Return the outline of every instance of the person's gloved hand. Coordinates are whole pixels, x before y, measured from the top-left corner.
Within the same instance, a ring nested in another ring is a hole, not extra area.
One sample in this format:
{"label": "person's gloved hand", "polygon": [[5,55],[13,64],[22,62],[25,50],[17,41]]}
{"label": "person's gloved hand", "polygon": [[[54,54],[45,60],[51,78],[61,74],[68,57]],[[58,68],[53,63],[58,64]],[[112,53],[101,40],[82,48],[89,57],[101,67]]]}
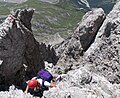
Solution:
{"label": "person's gloved hand", "polygon": [[53,88],[51,87],[56,87],[56,84],[54,83],[50,83],[50,87]]}

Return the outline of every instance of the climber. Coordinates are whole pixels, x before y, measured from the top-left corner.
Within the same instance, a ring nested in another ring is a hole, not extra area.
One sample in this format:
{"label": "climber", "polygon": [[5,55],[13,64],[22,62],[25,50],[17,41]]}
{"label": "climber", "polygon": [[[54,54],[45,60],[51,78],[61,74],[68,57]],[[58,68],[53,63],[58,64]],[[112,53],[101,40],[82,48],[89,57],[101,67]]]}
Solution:
{"label": "climber", "polygon": [[26,94],[27,94],[29,89],[32,89],[33,91],[34,92],[38,90],[39,90],[39,94],[40,92],[42,97],[44,91],[49,89],[49,87],[52,88],[52,87],[56,87],[56,84],[54,82],[50,83],[53,78],[54,77],[50,74],[52,73],[49,73],[46,69],[42,69],[38,72],[37,77],[33,77],[32,79],[27,81],[26,84],[27,82],[27,86],[24,92]]}
{"label": "climber", "polygon": [[[26,95],[28,92],[29,87],[30,89],[34,89],[34,88],[42,86],[42,79],[32,79],[28,81],[27,82],[27,86],[25,91],[24,92]],[[44,81],[44,86],[52,88],[50,87],[56,87],[55,83],[50,83],[46,81]]]}

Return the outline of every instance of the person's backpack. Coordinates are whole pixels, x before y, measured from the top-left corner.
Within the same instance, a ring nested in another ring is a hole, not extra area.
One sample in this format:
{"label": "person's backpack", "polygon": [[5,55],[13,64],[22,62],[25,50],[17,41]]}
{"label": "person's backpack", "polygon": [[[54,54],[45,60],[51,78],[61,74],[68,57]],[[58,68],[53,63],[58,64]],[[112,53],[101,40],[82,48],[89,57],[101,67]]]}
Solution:
{"label": "person's backpack", "polygon": [[52,74],[48,71],[46,69],[42,69],[38,72],[37,77],[43,79],[45,81],[51,82],[51,81],[53,78]]}
{"label": "person's backpack", "polygon": [[51,81],[53,78],[52,74],[48,71],[46,69],[42,69],[38,72],[37,77],[37,78],[41,78],[43,81],[42,82],[42,86],[41,86],[43,90],[49,90],[47,89],[49,88],[44,86],[44,81],[46,81],[51,82]]}

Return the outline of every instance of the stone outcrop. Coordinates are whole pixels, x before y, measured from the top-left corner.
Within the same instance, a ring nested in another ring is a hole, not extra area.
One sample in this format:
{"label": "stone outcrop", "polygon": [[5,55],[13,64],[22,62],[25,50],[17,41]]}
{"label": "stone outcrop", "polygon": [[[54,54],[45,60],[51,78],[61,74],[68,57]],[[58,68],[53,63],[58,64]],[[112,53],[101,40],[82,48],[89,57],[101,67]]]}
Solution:
{"label": "stone outcrop", "polygon": [[[119,5],[120,7],[120,2],[118,2],[117,5],[115,5],[113,10],[108,14],[103,24],[97,34],[96,38],[94,42],[91,46],[86,52],[85,54],[86,56],[86,62],[88,62],[93,65],[95,69],[94,70],[95,72],[103,75],[112,83],[120,83],[120,20],[119,16],[120,12]],[[86,67],[87,65],[89,63],[86,63]]]}
{"label": "stone outcrop", "polygon": [[65,71],[65,70],[67,71],[71,69],[74,69],[75,66],[73,66],[77,64],[76,63],[81,57],[84,53],[89,47],[94,40],[95,36],[96,36],[97,32],[102,24],[105,18],[105,14],[103,10],[100,8],[98,9],[94,9],[94,10],[89,12],[85,14],[82,20],[79,24],[79,25],[75,31],[70,38],[69,38],[60,44],[58,48],[56,50],[58,54],[59,58],[58,62],[57,63],[58,67],[59,66],[61,67],[56,68],[56,70],[61,69]]}
{"label": "stone outcrop", "polygon": [[10,98],[8,97],[17,98],[33,98],[33,97],[30,93],[26,95],[23,93],[23,91],[16,88],[15,87],[14,85],[13,85],[9,87],[8,91],[3,91],[5,92],[1,91],[0,94],[0,98]]}
{"label": "stone outcrop", "polygon": [[91,72],[87,70],[86,69],[85,67],[81,67],[81,68],[71,71],[68,72],[68,73],[61,76],[61,81],[57,81],[57,86],[56,88],[52,88],[48,91],[44,92],[44,94],[42,98],[119,98],[120,96],[120,89],[119,91],[120,85],[118,84],[113,84],[109,82],[106,78],[95,73]]}
{"label": "stone outcrop", "polygon": [[[64,50],[60,53],[60,58],[58,62],[59,69],[63,70],[59,68],[63,67],[64,70],[68,68],[67,64],[68,65],[72,64],[72,63],[76,66],[78,66],[75,70],[69,69],[73,71],[68,71],[67,74],[61,74],[61,75],[57,82],[57,87],[45,92],[43,98],[92,98],[119,98],[120,96],[120,77],[119,79],[120,75],[119,76],[120,70],[120,25],[120,20],[119,16],[120,12],[119,5],[120,7],[120,2],[118,1],[111,12],[108,14],[102,24],[97,31],[96,35],[91,40],[93,41],[85,51],[84,51],[82,56],[78,55],[76,61],[76,62],[71,60],[72,56],[69,55],[70,52],[68,51],[70,46],[74,45],[75,41],[76,40],[69,41],[75,36],[75,32],[74,34],[71,38],[66,41],[64,41],[60,47],[58,49]],[[74,55],[78,53],[78,51],[81,52],[81,48],[75,48],[77,50],[74,50]],[[82,47],[81,43],[80,45],[80,39],[78,42],[78,47]],[[60,61],[61,63],[60,65],[59,63]],[[89,43],[89,42],[90,41],[86,42]],[[82,34],[77,34],[80,35]],[[88,39],[89,41],[89,36]],[[69,63],[68,61],[69,58]]]}
{"label": "stone outcrop", "polygon": [[43,62],[43,60],[41,56],[40,55],[39,44],[35,39],[32,33],[31,25],[31,21],[34,11],[33,9],[26,9],[22,10],[18,10],[14,13],[8,16],[2,24],[1,23],[0,30],[0,58],[1,62],[0,67],[0,84],[7,84],[12,85],[10,84],[15,84],[19,85],[23,80],[24,82],[25,77],[30,78],[34,75],[35,75],[38,70],[45,66],[42,66]]}

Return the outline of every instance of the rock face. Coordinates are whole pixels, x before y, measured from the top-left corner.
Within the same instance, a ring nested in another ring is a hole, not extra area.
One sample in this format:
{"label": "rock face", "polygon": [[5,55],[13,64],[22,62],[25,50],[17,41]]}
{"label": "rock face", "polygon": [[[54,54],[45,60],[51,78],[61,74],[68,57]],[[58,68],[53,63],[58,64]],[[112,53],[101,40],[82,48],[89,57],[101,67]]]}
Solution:
{"label": "rock face", "polygon": [[81,67],[81,68],[71,71],[70,71],[66,74],[61,76],[62,78],[62,80],[57,82],[57,86],[56,88],[52,88],[48,91],[44,92],[44,94],[42,98],[119,98],[120,96],[120,89],[119,91],[120,85],[118,84],[112,84],[104,77],[94,73],[87,70],[86,69],[85,67]]}
{"label": "rock face", "polygon": [[[57,52],[60,54],[60,60],[59,58],[58,63],[59,69],[62,70],[62,66],[64,70],[69,69],[73,71],[68,71],[67,74],[61,74],[61,75],[58,82],[57,80],[57,87],[45,92],[43,98],[119,98],[120,96],[120,77],[119,79],[120,75],[119,76],[120,70],[120,20],[119,16],[120,12],[119,5],[120,7],[120,2],[117,2],[113,9],[106,17],[102,24],[97,30],[96,32],[97,32],[95,36],[91,38],[91,41],[93,41],[93,43],[89,44],[90,40],[88,36],[85,41],[88,45],[88,47],[83,49],[80,38],[83,37],[81,33],[76,33],[73,34],[71,38],[66,41],[63,42],[58,49],[62,50]],[[77,58],[75,59],[70,54],[71,53],[73,52],[74,55],[82,53],[81,51],[83,51],[83,55],[82,56],[78,55],[76,56]],[[76,66],[75,70],[72,70],[73,65],[71,68],[67,65],[71,65],[72,64]],[[74,48],[75,46],[73,45],[77,45],[74,43],[78,43],[78,48]],[[78,40],[71,40],[75,37],[80,39]],[[98,25],[96,23],[93,28]],[[69,49],[70,46],[74,46],[74,47],[73,47]],[[96,9],[97,13],[93,13],[96,15],[98,13]],[[83,46],[86,45],[84,42]],[[60,62],[62,63],[60,65],[59,61]],[[88,21],[86,17],[86,21]],[[75,62],[74,60],[76,60],[76,64]],[[78,34],[78,36],[77,36],[75,35]],[[70,50],[74,50],[74,53],[73,51]],[[81,29],[76,29],[79,30]]]}
{"label": "rock face", "polygon": [[[19,85],[19,83],[23,81],[26,76],[29,78],[33,76],[31,75],[35,75],[38,70],[43,67],[42,64],[43,64],[43,60],[41,56],[40,55],[39,44],[35,39],[32,33],[31,26],[31,21],[34,10],[32,9],[25,9],[23,10],[18,10],[13,14],[8,16],[5,21],[4,21],[0,27],[0,58],[1,62],[0,69],[0,84],[7,84],[12,85],[10,84],[15,84]],[[39,66],[40,65],[42,66]]]}
{"label": "rock face", "polygon": [[120,11],[119,7],[120,3],[119,1],[118,3],[111,12],[107,16],[103,24],[97,34],[95,41],[91,46],[86,52],[87,63],[88,62],[89,62],[93,65],[95,66],[95,70],[93,70],[105,76],[110,82],[114,83],[117,82],[115,83],[120,83],[120,77],[119,79],[120,75],[120,31],[119,33],[120,27],[120,18],[118,17],[120,12]]}
{"label": "rock face", "polygon": [[[95,36],[96,36],[97,32],[102,24],[105,18],[105,14],[103,10],[101,8],[99,9],[94,9],[94,10],[87,13],[86,14],[83,18],[77,29],[76,29],[74,33],[71,37],[72,38],[69,38],[59,45],[59,46],[56,50],[59,56],[59,59],[57,63],[58,67],[60,64],[60,68],[56,68],[58,69],[56,70],[61,69],[65,71],[66,70],[72,69],[70,68],[74,69],[76,62],[80,59],[83,54],[89,47],[94,40]],[[62,68],[61,66],[62,64]]]}
{"label": "rock face", "polygon": [[[65,74],[61,74],[56,80],[57,87],[55,88],[51,88],[47,91],[45,91],[43,97],[41,98],[120,98],[120,80],[119,78],[120,68],[120,17],[119,19],[120,10],[119,5],[120,7],[120,0],[114,7],[112,11],[106,16],[105,15],[103,10],[101,9],[94,9],[94,10],[87,13],[83,18],[83,19],[76,30],[71,37],[66,40],[57,47],[56,48],[57,53],[59,57],[59,59],[56,65],[53,69],[55,72],[60,73],[67,73]],[[27,39],[27,44],[23,44],[23,40],[22,38],[21,42],[15,41],[18,43],[22,43],[21,47],[18,48],[24,49],[23,47],[24,45],[28,45],[27,49],[30,50],[25,52],[25,57],[23,56],[25,58],[21,64],[21,68],[19,64],[19,62],[21,59],[19,55],[23,54],[16,46],[15,49],[20,51],[20,53],[12,52],[13,49],[14,51],[14,47],[10,48],[9,49],[10,42],[7,38],[11,38],[12,36],[7,37],[7,36],[6,32],[2,32],[4,33],[1,33],[1,41],[3,37],[4,38],[3,40],[1,45],[7,44],[6,47],[2,47],[2,45],[0,50],[4,49],[3,53],[0,57],[1,57],[1,64],[0,68],[1,74],[1,80],[10,75],[6,73],[4,67],[7,68],[9,67],[8,72],[11,69],[16,69],[17,73],[24,71],[17,71],[18,68],[22,69],[23,65],[24,64],[31,66],[29,70],[26,71],[30,74],[30,70],[34,71],[33,70],[36,66],[32,66],[33,63],[30,58],[34,61],[33,54],[35,54],[31,51],[33,48],[29,47],[31,40]],[[19,90],[13,89],[12,91],[2,93],[3,92],[0,92],[3,96],[11,94],[10,92],[12,92],[13,95],[17,90],[18,94],[22,94],[24,93]],[[47,60],[49,58],[48,54],[45,54],[47,50],[52,50],[47,48],[44,52],[39,52],[44,54],[43,58]],[[25,25],[19,25],[19,28],[23,26],[27,28],[21,29],[19,29],[23,31],[25,30],[32,31],[30,30],[32,29],[28,30],[29,26],[25,24],[21,23]],[[14,64],[15,57],[18,57],[18,61]],[[16,28],[18,25],[12,25],[13,28]],[[16,68],[15,64],[18,64],[19,66]],[[19,34],[25,34],[27,33],[23,32]],[[14,75],[13,72],[10,72],[11,75]],[[10,50],[9,54],[6,49]],[[45,48],[47,46],[41,45]],[[17,79],[19,77],[13,76]],[[14,32],[10,32],[11,35]],[[16,39],[16,37],[12,37],[15,39]],[[13,63],[12,67],[10,65]],[[4,40],[5,38],[8,40]],[[11,44],[13,41],[12,39]],[[15,54],[15,56],[12,55]],[[49,60],[52,61],[52,59]],[[32,52],[32,57],[31,55]],[[24,98],[24,94],[23,97]]]}

